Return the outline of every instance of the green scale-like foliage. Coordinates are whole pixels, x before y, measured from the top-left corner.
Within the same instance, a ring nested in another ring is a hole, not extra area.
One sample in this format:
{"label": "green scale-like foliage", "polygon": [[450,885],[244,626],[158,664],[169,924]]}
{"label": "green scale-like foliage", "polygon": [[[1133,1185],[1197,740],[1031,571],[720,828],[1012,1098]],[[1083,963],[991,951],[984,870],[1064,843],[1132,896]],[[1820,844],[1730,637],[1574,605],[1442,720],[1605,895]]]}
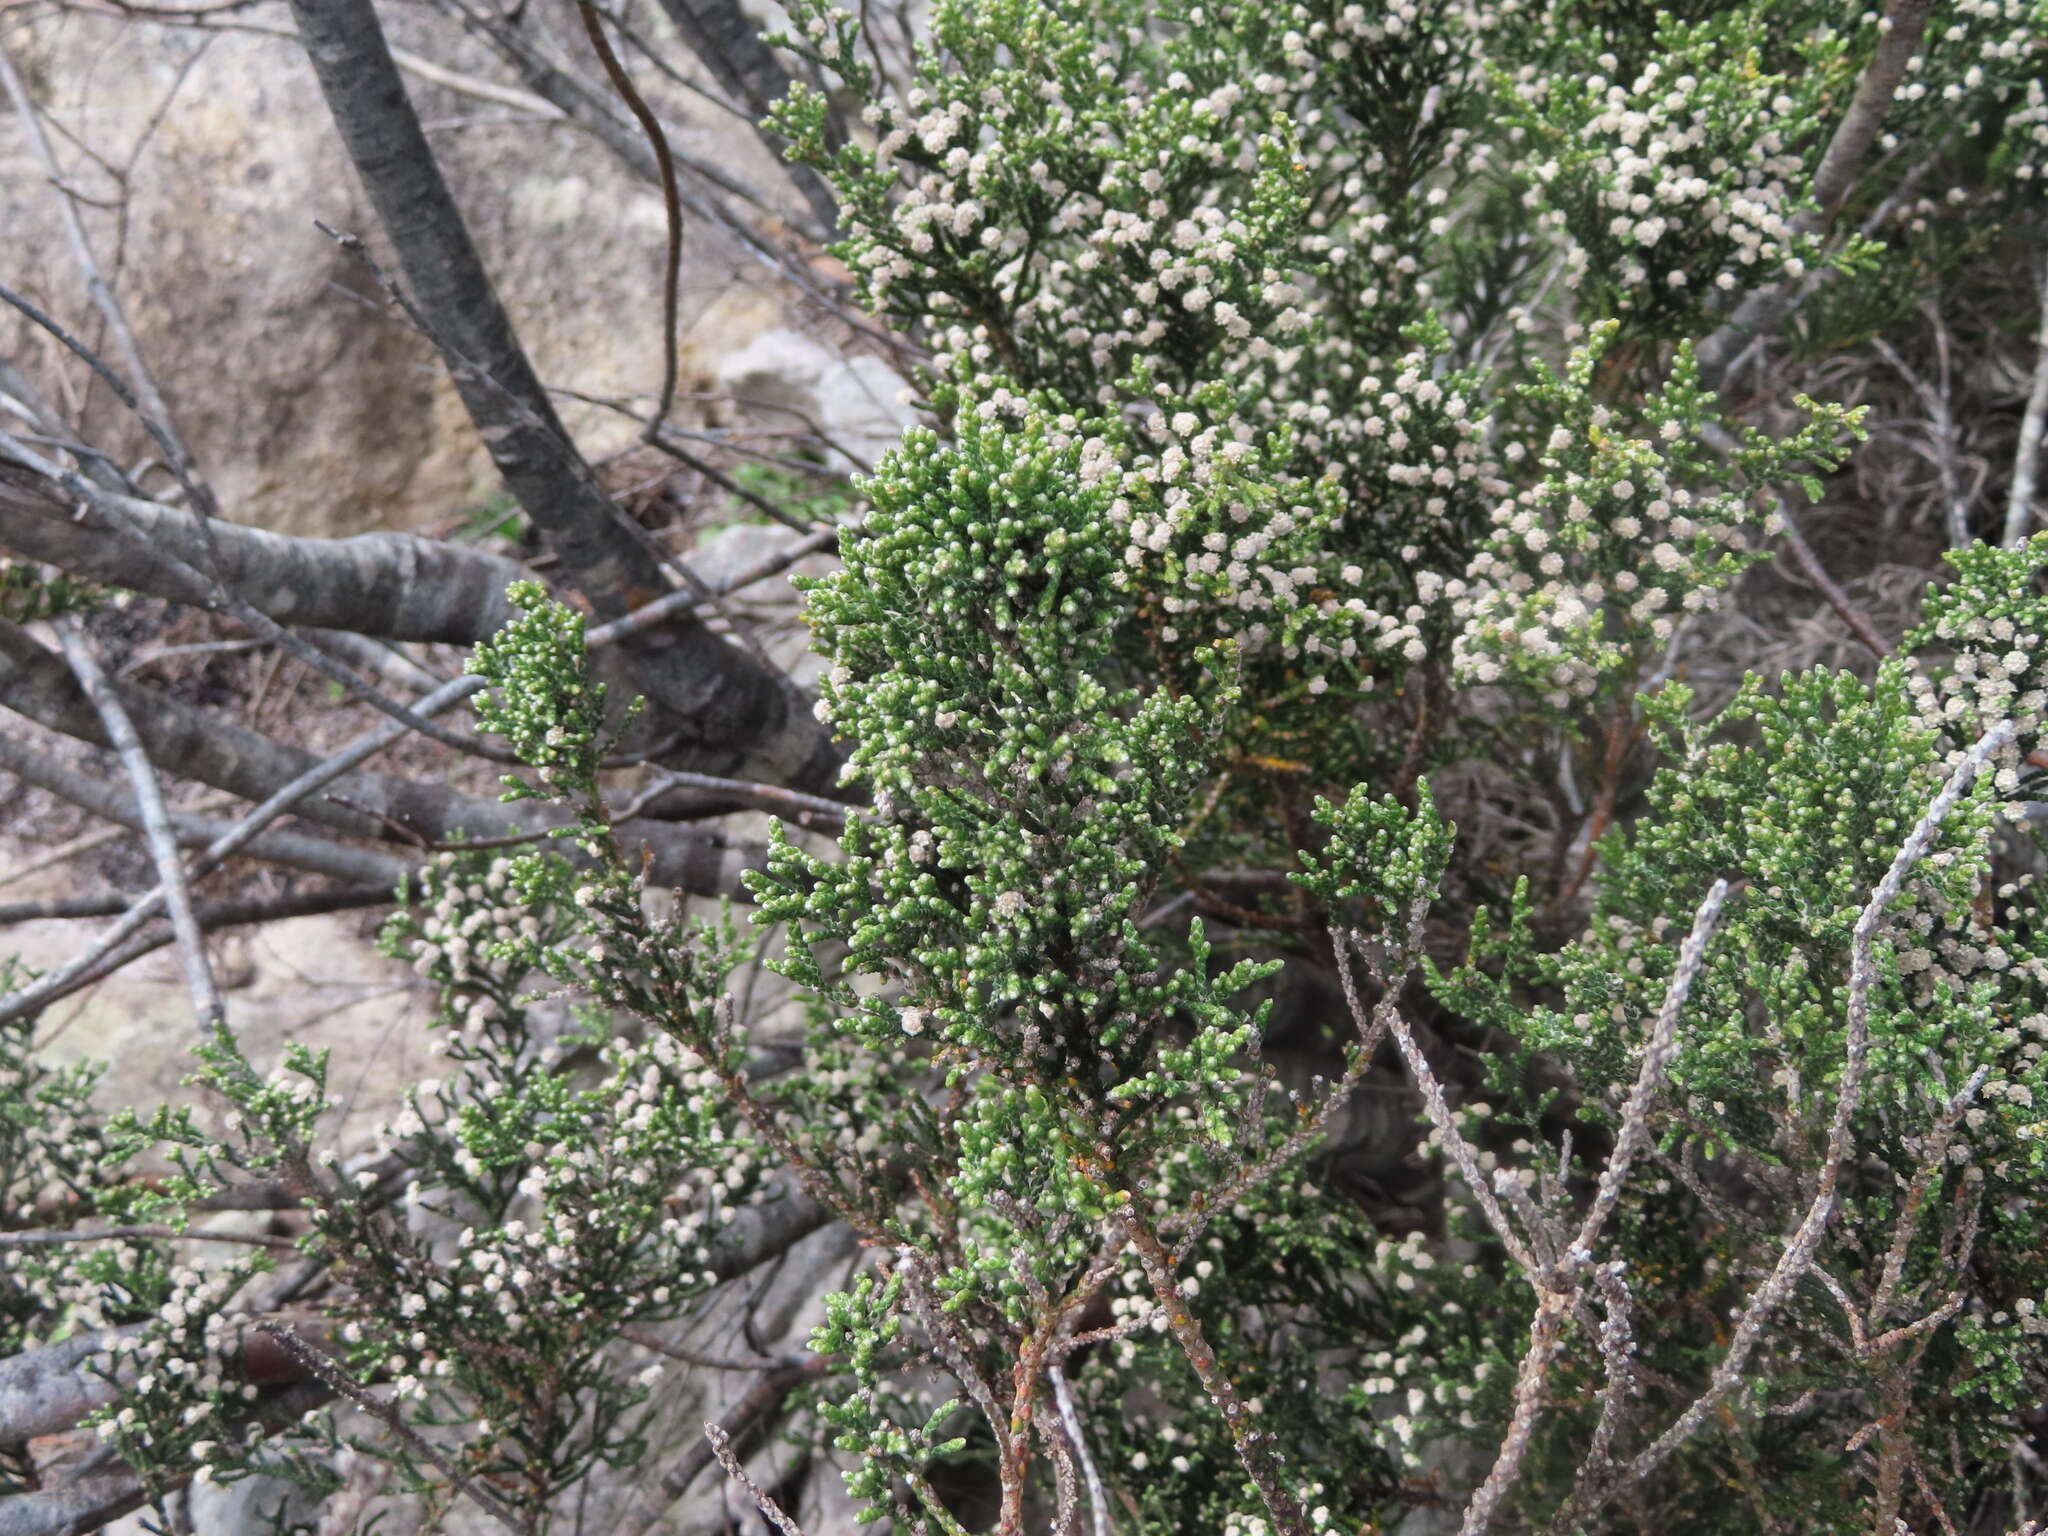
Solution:
{"label": "green scale-like foliage", "polygon": [[874,508],[843,572],[810,590],[810,623],[837,663],[823,685],[824,709],[856,741],[849,772],[873,786],[876,813],[850,826],[843,860],[829,863],[779,847],[771,874],[790,894],[766,893],[763,918],[799,917],[850,944],[849,968],[894,976],[909,984],[902,1009],[871,1003],[857,1024],[879,1041],[920,1034],[1009,1058],[1020,1050],[1021,1032],[989,1024],[1013,1008],[1044,1019],[1033,1027],[1073,1048],[1115,1051],[1139,1013],[1157,1006],[1138,991],[1155,960],[1131,921],[1176,840],[1175,824],[1206,767],[1204,744],[1229,690],[1218,682],[1207,701],[1117,687],[1113,640],[1129,605],[1111,582],[1119,550],[1100,493],[1076,485],[1077,447],[1053,448],[1041,420],[989,425],[968,417],[955,445],[918,433],[869,482]]}

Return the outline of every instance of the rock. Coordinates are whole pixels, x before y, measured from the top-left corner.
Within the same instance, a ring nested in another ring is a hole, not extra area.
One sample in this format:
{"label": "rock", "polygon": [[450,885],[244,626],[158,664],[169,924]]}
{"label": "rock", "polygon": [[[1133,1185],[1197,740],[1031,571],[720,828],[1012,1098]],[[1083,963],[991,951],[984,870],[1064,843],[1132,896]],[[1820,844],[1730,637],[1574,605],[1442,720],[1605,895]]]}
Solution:
{"label": "rock", "polygon": [[[345,1157],[370,1150],[405,1087],[442,1069],[431,1050],[429,989],[402,966],[379,955],[359,913],[299,918],[269,925],[259,934],[235,930],[213,941],[215,954],[248,946],[254,970],[248,985],[226,995],[228,1018],[258,1071],[273,1070],[288,1040],[332,1049],[329,1088],[345,1106],[322,1123],[327,1143]],[[193,1094],[179,1085],[198,1065],[189,1051],[199,1040],[176,951],[168,946],[50,1011],[39,1035],[41,1057],[53,1066],[93,1060],[107,1065],[95,1098],[103,1108],[133,1107],[146,1116],[160,1103],[192,1102]],[[15,925],[6,936],[6,949],[33,966],[48,968],[73,955],[86,931],[78,923],[51,921]]]}
{"label": "rock", "polygon": [[[83,219],[194,455],[232,517],[291,533],[336,535],[441,522],[497,488],[497,478],[432,347],[390,308],[371,273],[315,228],[315,221],[362,235],[394,270],[298,44],[287,35],[193,32],[72,11],[19,22],[6,41],[45,113],[118,166],[135,155],[123,225],[112,204],[123,188],[55,134],[65,172],[87,199]],[[407,77],[406,83],[507,308],[544,380],[602,398],[651,397],[661,377],[660,291],[667,232],[659,192],[578,130]],[[100,336],[50,190],[20,121],[0,95],[0,279],[30,295],[77,334]],[[683,388],[700,389],[715,362],[781,316],[782,290],[723,231],[686,222],[682,351],[699,369]],[[129,415],[23,317],[0,313],[0,354],[16,360],[62,409],[83,397],[86,434],[133,464],[155,452]],[[784,179],[747,125],[663,80],[646,89],[679,133],[677,147],[781,195]],[[510,84],[505,67],[426,7],[385,10],[392,43],[497,84]],[[571,435],[594,457],[632,441],[634,423],[598,406],[561,404]],[[285,33],[286,15],[265,9],[250,20]],[[160,494],[173,483],[158,469],[145,483]]]}
{"label": "rock", "polygon": [[318,1519],[319,1505],[305,1490],[281,1479],[259,1475],[227,1484],[194,1485],[188,1494],[187,1512],[193,1536],[237,1536],[291,1527]]}
{"label": "rock", "polygon": [[868,469],[897,442],[905,428],[917,419],[916,412],[901,396],[906,384],[882,359],[868,355],[843,358],[809,337],[785,327],[766,331],[724,361],[717,370],[718,388],[733,397],[734,407],[756,426],[813,430],[835,447],[827,462],[840,469]]}

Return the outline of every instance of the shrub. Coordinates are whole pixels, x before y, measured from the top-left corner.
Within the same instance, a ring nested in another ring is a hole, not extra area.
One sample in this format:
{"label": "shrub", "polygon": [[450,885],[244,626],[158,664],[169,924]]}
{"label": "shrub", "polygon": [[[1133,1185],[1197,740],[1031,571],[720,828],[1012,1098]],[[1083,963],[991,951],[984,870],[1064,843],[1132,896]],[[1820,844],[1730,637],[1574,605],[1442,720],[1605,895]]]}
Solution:
{"label": "shrub", "polygon": [[[786,43],[818,73],[777,109],[776,128],[841,194],[847,261],[873,311],[927,348],[922,425],[864,481],[839,572],[804,588],[848,785],[866,798],[832,848],[778,834],[753,907],[808,1009],[800,1066],[769,1074],[729,992],[739,922],[658,921],[603,798],[607,722],[572,613],[542,598],[475,663],[494,689],[484,717],[577,813],[576,853],[444,859],[390,935],[443,994],[451,1077],[419,1092],[391,1135],[416,1204],[460,1228],[439,1248],[308,1157],[320,1062],[261,1078],[223,1035],[206,1069],[242,1117],[225,1139],[176,1116],[112,1128],[106,1169],[153,1137],[183,1146],[188,1197],[220,1166],[286,1170],[317,1213],[308,1246],[347,1281],[329,1369],[377,1383],[407,1427],[369,1442],[436,1499],[466,1490],[520,1529],[549,1529],[594,1463],[631,1461],[663,1429],[620,1337],[718,1283],[741,1207],[815,1209],[858,1233],[871,1262],[827,1302],[814,1389],[790,1433],[843,1451],[848,1485],[887,1530],[1389,1530],[1420,1505],[1464,1508],[1464,1531],[2007,1530],[2035,1515],[2048,1288],[2048,948],[2035,881],[2048,539],[1956,549],[1917,626],[1872,670],[1753,674],[1717,699],[1686,685],[1676,658],[1870,426],[1859,408],[1800,398],[1767,414],[1730,396],[1731,325],[1811,361],[1864,292],[1960,280],[1893,211],[1953,168],[1957,126],[1983,150],[1963,195],[1991,243],[2041,239],[2039,77],[2048,11],[2015,0],[1855,17],[1823,5],[1043,6],[998,0],[941,3],[907,80],[884,76],[851,14],[799,0]],[[106,1431],[137,1464],[239,1475],[292,1454],[258,1447],[217,1368],[243,1275],[111,1266],[106,1251],[21,1272],[25,1290],[121,1337],[128,1388]],[[1392,1103],[1413,1198],[1364,1200],[1331,1134],[1369,1091]],[[577,1031],[548,1040],[532,1020],[534,976],[579,997]],[[1500,804],[1549,806],[1539,837],[1472,841]],[[859,100],[866,132],[831,133],[835,92]],[[9,1200],[53,1172],[18,1158]]]}

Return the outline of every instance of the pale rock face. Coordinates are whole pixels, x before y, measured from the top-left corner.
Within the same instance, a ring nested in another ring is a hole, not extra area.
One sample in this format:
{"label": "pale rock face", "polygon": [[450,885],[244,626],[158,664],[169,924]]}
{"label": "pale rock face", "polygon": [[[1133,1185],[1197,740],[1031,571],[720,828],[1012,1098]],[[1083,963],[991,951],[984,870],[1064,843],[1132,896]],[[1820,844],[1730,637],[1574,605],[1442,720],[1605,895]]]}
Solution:
{"label": "pale rock face", "polygon": [[836,468],[868,469],[895,444],[917,415],[902,397],[905,381],[881,359],[873,356],[842,357],[811,338],[788,328],[765,331],[718,366],[718,386],[754,424],[800,430],[813,427],[840,450],[831,456]]}
{"label": "pale rock face", "polygon": [[[363,237],[393,267],[298,45],[285,36],[191,33],[69,12],[18,24],[7,45],[46,114],[118,166],[134,156],[124,240],[113,210],[84,206],[85,225],[197,460],[230,516],[284,532],[323,535],[442,525],[498,483],[434,349],[390,309],[371,275],[315,228],[315,220]],[[661,379],[660,291],[667,230],[659,194],[583,133],[407,77],[407,87],[514,323],[545,382],[609,399],[653,396]],[[102,335],[65,240],[55,200],[20,122],[0,96],[0,276],[90,342]],[[731,237],[686,220],[681,340],[685,391],[703,390],[716,361],[782,317],[781,298],[761,264],[735,255]],[[766,151],[738,119],[679,91],[656,96],[683,149],[768,189],[782,185]],[[504,69],[426,8],[392,7],[382,16],[394,45],[504,85]],[[60,410],[77,407],[76,384],[58,381],[55,345],[11,312],[0,316],[0,353],[23,366]],[[85,396],[83,427],[132,463],[148,456],[147,440],[102,387]],[[564,422],[593,458],[629,444],[636,427],[620,414],[562,400]],[[112,203],[119,186],[56,133],[57,154],[84,197]],[[246,13],[258,26],[289,30],[283,6]],[[158,470],[145,483],[159,493],[172,483]]]}
{"label": "pale rock face", "polygon": [[[345,1102],[329,1123],[331,1144],[344,1159],[371,1153],[404,1088],[443,1067],[431,1052],[430,997],[425,987],[411,986],[406,968],[377,954],[372,935],[376,917],[346,913],[291,919],[264,928],[227,930],[209,945],[230,1019],[250,1057],[268,1071],[290,1041],[333,1050],[330,1091]],[[96,1099],[104,1108],[134,1106],[146,1115],[159,1103],[191,1101],[181,1082],[198,1065],[190,1050],[199,1040],[176,951],[166,947],[51,1011],[39,1032],[42,1059],[56,1067],[87,1061],[106,1064]],[[45,970],[73,956],[85,934],[77,922],[38,921],[9,928],[5,951]],[[15,888],[11,894],[72,894],[59,870]],[[7,846],[0,868],[32,856],[34,851]]]}

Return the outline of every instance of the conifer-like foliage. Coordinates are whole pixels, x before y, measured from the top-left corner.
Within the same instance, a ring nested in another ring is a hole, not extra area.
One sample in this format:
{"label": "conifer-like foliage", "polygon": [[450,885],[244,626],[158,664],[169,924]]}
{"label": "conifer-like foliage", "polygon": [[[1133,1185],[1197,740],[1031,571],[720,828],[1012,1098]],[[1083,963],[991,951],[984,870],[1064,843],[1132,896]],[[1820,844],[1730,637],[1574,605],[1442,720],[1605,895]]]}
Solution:
{"label": "conifer-like foliage", "polygon": [[[716,1288],[763,1210],[846,1224],[863,1245],[857,1275],[827,1298],[786,1436],[841,1472],[874,1531],[1302,1536],[1309,1532],[2011,1532],[2048,1512],[2040,1408],[2048,1389],[2048,936],[2036,879],[2048,677],[2048,537],[1955,548],[1913,628],[1883,660],[1692,687],[1682,656],[1873,424],[1844,402],[1746,399],[1729,381],[1742,344],[1810,361],[1870,340],[1873,297],[1947,280],[1935,228],[1902,213],[1974,144],[1961,203],[1995,249],[2042,242],[2048,6],[1989,0],[1861,13],[1816,3],[1147,4],[940,0],[908,78],[886,70],[848,11],[796,0],[786,44],[811,69],[774,124],[841,195],[845,258],[874,314],[924,348],[920,424],[861,483],[836,574],[801,586],[852,803],[837,839],[778,829],[749,914],[661,918],[613,821],[602,762],[622,721],[584,665],[580,619],[536,588],[474,665],[492,688],[482,716],[579,818],[559,850],[442,858],[388,938],[441,992],[450,1068],[391,1129],[410,1217],[309,1155],[326,1087],[312,1058],[264,1079],[223,1036],[204,1069],[241,1117],[222,1135],[174,1113],[65,1136],[63,1153],[0,1121],[9,1204],[169,1144],[183,1169],[147,1216],[176,1221],[235,1165],[299,1180],[318,1215],[306,1247],[347,1279],[326,1363],[404,1411],[405,1433],[344,1430],[441,1506],[465,1497],[519,1530],[568,1530],[578,1480],[680,1438],[629,1339]],[[171,1272],[146,1243],[13,1266],[0,1316],[109,1330],[107,1437],[141,1466],[323,1477],[319,1432],[266,1440],[219,1365],[249,1304],[241,1271]],[[802,998],[802,1046],[779,1061],[736,998],[746,925]],[[32,1091],[68,1117],[88,1084],[52,1077]],[[1538,804],[1530,836],[1480,834]]]}

